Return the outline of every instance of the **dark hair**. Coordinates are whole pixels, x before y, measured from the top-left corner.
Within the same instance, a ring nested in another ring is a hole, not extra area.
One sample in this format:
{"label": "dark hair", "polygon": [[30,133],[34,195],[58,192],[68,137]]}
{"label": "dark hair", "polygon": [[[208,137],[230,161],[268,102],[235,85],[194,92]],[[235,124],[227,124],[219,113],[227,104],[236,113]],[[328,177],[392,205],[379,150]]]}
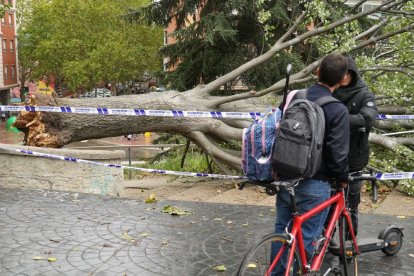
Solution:
{"label": "dark hair", "polygon": [[348,68],[348,64],[347,60],[343,55],[339,54],[328,54],[322,61],[319,67],[319,81],[331,87],[337,84],[342,80],[346,73]]}

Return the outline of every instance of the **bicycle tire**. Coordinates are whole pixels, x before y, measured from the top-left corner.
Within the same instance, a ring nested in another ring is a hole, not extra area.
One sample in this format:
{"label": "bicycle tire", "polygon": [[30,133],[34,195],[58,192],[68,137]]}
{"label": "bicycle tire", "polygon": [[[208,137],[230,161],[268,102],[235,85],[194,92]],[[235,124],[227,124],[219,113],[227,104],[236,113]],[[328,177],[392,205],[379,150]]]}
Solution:
{"label": "bicycle tire", "polygon": [[[274,246],[275,244],[279,244],[280,248],[284,248],[285,252],[289,253],[291,251],[291,247],[287,241],[287,236],[282,234],[271,234],[266,236],[259,242],[251,248],[245,256],[239,268],[237,275],[242,276],[258,275],[262,276],[267,274],[266,273],[271,265],[271,250],[272,242]],[[303,275],[302,264],[300,257],[299,252],[296,247],[294,253],[294,258],[292,264],[291,271],[288,275]],[[272,275],[274,275],[272,271]]]}
{"label": "bicycle tire", "polygon": [[343,215],[340,222],[340,246],[339,259],[342,266],[341,273],[342,271],[344,276],[358,276],[358,270],[357,253],[353,241],[347,241],[347,236],[351,236],[348,232],[349,229],[347,220]]}

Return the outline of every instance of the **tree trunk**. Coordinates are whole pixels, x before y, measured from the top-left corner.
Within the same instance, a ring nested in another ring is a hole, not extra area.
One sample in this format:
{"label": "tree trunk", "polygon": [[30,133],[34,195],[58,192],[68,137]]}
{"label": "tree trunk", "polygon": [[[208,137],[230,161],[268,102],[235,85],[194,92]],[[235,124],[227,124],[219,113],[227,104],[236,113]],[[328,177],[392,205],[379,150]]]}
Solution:
{"label": "tree trunk", "polygon": [[[84,140],[119,136],[131,133],[142,133],[146,131],[176,133],[188,138],[203,148],[215,159],[228,165],[233,168],[239,168],[239,158],[220,149],[217,141],[234,140],[241,140],[242,128],[231,126],[221,120],[210,118],[187,118],[135,116],[100,115],[42,112],[21,112],[15,123],[16,127],[28,133],[27,145],[45,147],[61,147],[69,143]],[[211,111],[206,105],[209,100],[192,97],[187,97],[185,93],[171,92],[153,93],[105,98],[91,98],[77,99],[55,98],[39,94],[32,96],[30,105],[47,106],[102,107],[114,108],[172,110],[198,110]]]}
{"label": "tree trunk", "polygon": [[[231,168],[240,169],[240,163],[239,154],[235,154],[220,146],[220,142],[240,142],[242,135],[242,128],[249,126],[249,120],[243,120],[203,118],[190,118],[127,116],[95,115],[85,115],[65,113],[22,112],[14,125],[26,133],[27,144],[32,146],[59,147],[72,142],[90,139],[118,136],[133,133],[141,133],[146,131],[175,133],[184,136],[204,149],[222,170],[226,171],[225,165]],[[285,85],[285,79],[280,80],[266,89],[252,93],[248,92],[226,97],[214,97],[209,95],[221,86],[239,77],[252,68],[264,63],[281,52],[289,52],[291,47],[305,43],[308,39],[321,35],[376,12],[385,12],[401,5],[403,1],[387,0],[370,11],[356,12],[331,23],[323,24],[303,30],[300,26],[306,19],[305,13],[298,17],[295,21],[269,50],[210,83],[182,93],[171,91],[167,92],[105,98],[61,99],[38,95],[30,99],[30,105],[46,106],[44,105],[84,107],[133,108],[156,110],[236,111],[262,111],[266,108],[261,104],[257,104],[253,99],[272,93],[280,93]],[[363,39],[358,35],[354,37],[356,44],[348,52],[355,51],[400,34],[412,31],[414,24],[410,23],[395,30],[384,30],[377,37],[376,29],[368,29],[360,33],[369,36]],[[300,84],[310,81],[314,78],[312,74],[319,65],[321,57],[291,76],[290,84]],[[386,137],[379,139],[370,139],[391,148],[401,151],[401,147],[389,147]],[[388,127],[389,122],[380,122],[380,126]],[[407,126],[412,128],[412,123]]]}

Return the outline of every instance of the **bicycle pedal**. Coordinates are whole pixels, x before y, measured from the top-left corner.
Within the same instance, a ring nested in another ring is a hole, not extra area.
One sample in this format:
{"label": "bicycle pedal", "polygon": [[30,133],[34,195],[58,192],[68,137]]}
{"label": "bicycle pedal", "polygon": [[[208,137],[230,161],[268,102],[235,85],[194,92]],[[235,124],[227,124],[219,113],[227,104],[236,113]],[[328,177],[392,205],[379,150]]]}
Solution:
{"label": "bicycle pedal", "polygon": [[332,273],[336,276],[342,276],[343,275],[341,271],[338,267],[334,267],[332,270]]}

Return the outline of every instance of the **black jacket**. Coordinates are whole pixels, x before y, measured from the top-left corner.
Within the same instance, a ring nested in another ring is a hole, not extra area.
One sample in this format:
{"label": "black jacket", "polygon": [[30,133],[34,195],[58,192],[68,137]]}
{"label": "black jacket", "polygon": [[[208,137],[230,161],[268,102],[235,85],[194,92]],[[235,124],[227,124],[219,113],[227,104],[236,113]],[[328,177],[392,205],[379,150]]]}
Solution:
{"label": "black jacket", "polygon": [[[346,108],[342,103],[336,102],[326,104],[322,107],[325,117],[325,133],[323,149],[323,158],[321,166],[317,174],[312,178],[327,181],[333,178],[344,181],[348,181],[348,164],[349,142],[349,122]],[[308,88],[308,99],[314,101],[325,96],[331,96],[331,93],[327,87],[319,84],[314,84]]]}
{"label": "black jacket", "polygon": [[377,114],[377,110],[375,96],[360,77],[359,72],[353,59],[348,56],[348,70],[350,70],[353,76],[352,81],[347,87],[339,88],[332,94],[346,105],[349,113],[350,133],[349,166],[350,172],[360,170],[367,165],[369,157],[369,146],[368,139],[369,133],[375,122]]}

